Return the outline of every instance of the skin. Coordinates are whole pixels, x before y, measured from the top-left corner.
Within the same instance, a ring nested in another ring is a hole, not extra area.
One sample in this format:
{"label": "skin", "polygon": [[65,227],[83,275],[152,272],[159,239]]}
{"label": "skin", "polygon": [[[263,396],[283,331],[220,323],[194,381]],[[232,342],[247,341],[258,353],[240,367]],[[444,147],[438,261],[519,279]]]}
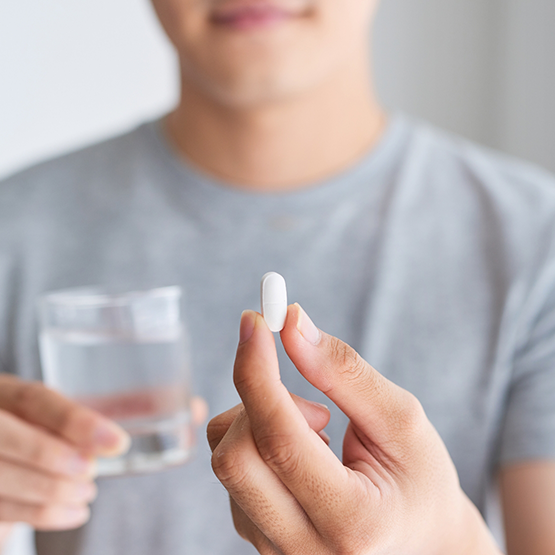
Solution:
{"label": "skin", "polygon": [[555,534],[554,530],[555,512],[555,461],[535,461],[511,465],[501,470],[500,477],[500,485],[502,496],[502,502],[509,555],[545,555],[555,552]]}
{"label": "skin", "polygon": [[306,405],[292,398],[280,379],[274,337],[258,313],[246,311],[241,320],[241,337],[234,369],[234,382],[244,404],[215,418],[208,426],[208,436],[213,452],[212,463],[214,472],[229,492],[235,525],[239,533],[256,547],[262,555],[335,554],[339,553],[376,555],[400,553],[415,555],[487,555],[500,554],[482,518],[460,487],[456,470],[442,441],[415,397],[383,377],[345,343],[317,330],[299,305],[291,305],[281,337],[285,350],[299,371],[311,384],[325,393],[350,419],[343,443],[343,461],[339,460],[317,434],[329,420],[329,411],[315,405],[310,409],[320,415],[307,414]]}
{"label": "skin", "polygon": [[[98,495],[95,483],[95,458],[99,456],[108,457],[123,453],[129,447],[129,437],[119,426],[101,415],[62,396],[37,382],[27,382],[8,375],[0,375],[0,550],[7,539],[15,522],[26,522],[38,530],[62,530],[78,527],[85,523],[90,515],[88,504]],[[206,404],[200,399],[195,399],[192,405],[194,420],[198,424],[205,420],[207,413]]]}

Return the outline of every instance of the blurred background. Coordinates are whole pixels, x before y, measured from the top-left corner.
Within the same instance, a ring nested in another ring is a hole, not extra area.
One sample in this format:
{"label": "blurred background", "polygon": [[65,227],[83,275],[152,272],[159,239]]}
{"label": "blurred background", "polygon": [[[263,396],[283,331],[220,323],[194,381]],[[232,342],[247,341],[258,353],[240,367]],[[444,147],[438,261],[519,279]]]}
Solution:
{"label": "blurred background", "polygon": [[[386,106],[430,121],[439,126],[486,145],[537,163],[555,172],[555,2],[551,0],[383,0],[372,41],[379,94]],[[41,159],[105,138],[169,110],[177,98],[176,58],[154,18],[148,0],[53,0],[3,0],[0,4],[0,178]],[[30,532],[23,530],[18,533],[8,551],[9,555],[30,554]]]}

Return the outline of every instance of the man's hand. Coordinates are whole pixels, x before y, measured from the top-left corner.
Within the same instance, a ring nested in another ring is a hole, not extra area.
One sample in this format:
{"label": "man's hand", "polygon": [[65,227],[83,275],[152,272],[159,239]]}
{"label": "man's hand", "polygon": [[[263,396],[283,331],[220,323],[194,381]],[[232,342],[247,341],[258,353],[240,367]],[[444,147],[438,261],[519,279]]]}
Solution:
{"label": "man's hand", "polygon": [[[93,480],[95,476],[95,458],[114,456],[124,453],[129,445],[129,438],[123,429],[97,412],[71,401],[37,382],[26,382],[7,375],[0,375],[0,548],[10,532],[10,523],[25,522],[40,530],[54,530],[74,528],[85,523],[89,517],[88,504],[95,498],[97,490]],[[207,406],[204,400],[198,397],[192,399],[191,408],[195,424],[200,425],[207,417]]]}
{"label": "man's hand", "polygon": [[98,456],[112,456],[124,452],[130,443],[126,433],[114,423],[88,408],[76,404],[37,382],[25,382],[11,376],[0,375],[0,523],[25,522],[40,530],[68,529],[82,525],[89,517],[88,504],[96,497],[96,487],[93,481],[95,471],[94,458]]}
{"label": "man's hand", "polygon": [[414,396],[384,378],[344,343],[318,330],[297,304],[289,307],[286,325],[280,335],[287,353],[302,375],[331,399],[351,419],[344,439],[343,462],[339,461],[318,434],[328,421],[319,409],[292,397],[281,382],[273,337],[261,316],[251,311],[244,313],[234,372],[235,384],[244,404],[217,417],[209,424],[208,435],[213,451],[212,463],[215,473],[230,493],[234,522],[239,533],[254,544],[262,554],[394,554],[411,555],[500,554],[477,510],[461,490],[455,468],[442,441]]}

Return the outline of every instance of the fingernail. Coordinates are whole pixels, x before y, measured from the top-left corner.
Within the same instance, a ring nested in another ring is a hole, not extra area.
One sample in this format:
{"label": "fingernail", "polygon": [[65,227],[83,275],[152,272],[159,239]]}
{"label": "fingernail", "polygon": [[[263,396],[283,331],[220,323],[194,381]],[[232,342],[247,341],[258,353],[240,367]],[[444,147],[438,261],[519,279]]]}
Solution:
{"label": "fingernail", "polygon": [[95,479],[98,475],[99,472],[98,467],[98,460],[95,458],[91,458],[90,467],[89,471],[87,472],[86,476],[91,479]]}
{"label": "fingernail", "polygon": [[96,429],[93,436],[93,442],[98,446],[107,449],[111,452],[123,454],[129,448],[131,440],[128,434],[116,424],[108,421],[106,421],[99,425]]}
{"label": "fingernail", "polygon": [[253,333],[255,325],[256,313],[251,310],[246,310],[241,314],[240,333],[240,338],[239,343],[240,345],[244,343],[250,339]]}
{"label": "fingernail", "polygon": [[321,337],[321,331],[317,328],[309,317],[299,304],[295,303],[299,310],[299,314],[297,324],[297,328],[306,341],[307,341],[313,345],[317,345],[320,341]]}
{"label": "fingernail", "polygon": [[310,404],[316,407],[322,408],[328,411],[329,411],[329,407],[326,405],[322,403],[320,403],[313,401],[308,401]]}
{"label": "fingernail", "polygon": [[66,465],[66,469],[69,474],[74,475],[91,475],[95,466],[93,459],[87,458],[80,455],[75,455],[69,459]]}
{"label": "fingernail", "polygon": [[97,486],[92,482],[85,482],[76,485],[75,494],[75,499],[82,501],[89,502],[96,498],[97,494]]}

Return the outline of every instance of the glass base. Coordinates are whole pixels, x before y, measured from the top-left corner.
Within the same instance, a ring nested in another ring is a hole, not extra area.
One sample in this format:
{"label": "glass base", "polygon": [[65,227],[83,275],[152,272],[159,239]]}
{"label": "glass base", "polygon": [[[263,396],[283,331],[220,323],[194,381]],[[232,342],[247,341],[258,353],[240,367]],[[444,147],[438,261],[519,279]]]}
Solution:
{"label": "glass base", "polygon": [[173,466],[182,464],[188,461],[194,453],[194,433],[190,420],[190,413],[182,413],[176,416],[154,422],[137,421],[133,422],[119,422],[122,427],[131,435],[131,445],[127,453],[119,457],[98,459],[98,476],[112,476],[141,473],[155,472]]}

